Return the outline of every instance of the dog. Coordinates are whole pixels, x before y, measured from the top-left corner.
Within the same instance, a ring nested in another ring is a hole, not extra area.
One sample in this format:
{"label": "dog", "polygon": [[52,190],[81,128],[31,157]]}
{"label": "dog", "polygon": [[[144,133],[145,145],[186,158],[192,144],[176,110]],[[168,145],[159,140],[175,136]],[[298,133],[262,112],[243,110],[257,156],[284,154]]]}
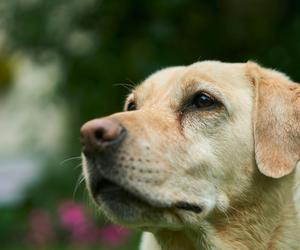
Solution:
{"label": "dog", "polygon": [[202,61],[191,65],[166,68],[151,75],[131,92],[127,99],[124,112],[118,113],[105,118],[91,120],[82,126],[81,132],[83,171],[89,192],[96,203],[109,219],[116,223],[142,230],[143,234],[140,250],[181,250],[216,249],[227,250],[266,249],[281,250],[300,249],[300,228],[295,197],[296,181],[296,168],[300,158],[300,85],[291,81],[286,75],[277,71],[265,68],[251,61],[244,63],[224,63],[217,61]]}

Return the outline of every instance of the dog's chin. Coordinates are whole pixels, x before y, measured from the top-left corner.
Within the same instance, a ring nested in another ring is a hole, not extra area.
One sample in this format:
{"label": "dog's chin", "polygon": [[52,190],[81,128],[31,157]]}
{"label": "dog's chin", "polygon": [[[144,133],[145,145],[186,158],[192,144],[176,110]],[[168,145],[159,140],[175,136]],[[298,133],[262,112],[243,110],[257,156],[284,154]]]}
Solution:
{"label": "dog's chin", "polygon": [[181,213],[194,214],[201,213],[200,208],[196,208],[186,203],[182,202],[169,206],[162,206],[165,203],[157,201],[153,203],[142,196],[141,197],[121,186],[109,180],[103,178],[92,185],[91,186],[92,195],[95,201],[106,216],[116,223],[131,227],[139,228],[148,227],[159,227],[180,228],[182,225]]}
{"label": "dog's chin", "polygon": [[134,225],[135,226],[148,226],[151,221],[159,219],[158,217],[162,217],[166,212],[170,212],[170,208],[166,207],[155,207],[151,202],[132,193],[121,186],[110,181],[106,179],[102,179],[102,180],[93,185],[92,192],[93,197],[95,201],[99,206],[101,210],[105,213],[105,215],[115,222],[121,224],[128,226]]}
{"label": "dog's chin", "polygon": [[96,184],[96,189],[93,193],[94,198],[101,207],[105,206],[114,213],[122,215],[125,214],[131,215],[127,212],[137,207],[151,207],[146,202],[135,195],[131,193],[119,185],[112,182],[106,179],[102,179],[102,180]]}

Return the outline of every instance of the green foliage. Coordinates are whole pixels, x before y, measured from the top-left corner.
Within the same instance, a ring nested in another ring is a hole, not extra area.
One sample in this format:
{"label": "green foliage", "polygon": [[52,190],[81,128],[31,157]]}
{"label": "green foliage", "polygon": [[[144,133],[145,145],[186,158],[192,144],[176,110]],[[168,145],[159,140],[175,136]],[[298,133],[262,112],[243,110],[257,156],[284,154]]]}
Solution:
{"label": "green foliage", "polygon": [[184,0],[150,1],[126,0],[122,1],[112,0],[108,1],[92,0],[84,1],[74,0],[64,1],[58,0],[44,1],[38,0],[24,1],[10,0],[7,9],[7,30],[12,40],[12,48],[24,49],[40,60],[46,60],[51,53],[58,55],[62,61],[65,76],[60,93],[67,99],[72,111],[74,135],[82,122],[92,117],[104,115],[121,109],[123,96],[127,92],[114,84],[125,82],[138,82],[151,72],[167,65],[188,64],[198,60],[213,59],[228,61],[237,61],[256,60],[268,66],[280,69],[295,77],[300,76],[297,65],[300,57],[300,16],[298,11],[300,6],[297,1],[274,0],[258,1],[218,1],[204,0],[200,1]]}
{"label": "green foliage", "polygon": [[[46,62],[54,57],[58,58],[63,68],[63,79],[56,94],[65,99],[70,112],[68,151],[67,155],[79,155],[80,150],[79,139],[79,129],[82,123],[92,118],[107,115],[122,109],[123,100],[128,90],[117,85],[121,83],[139,83],[148,74],[165,66],[189,64],[198,60],[213,59],[225,61],[243,61],[252,60],[283,71],[295,79],[300,78],[298,67],[300,63],[300,2],[295,0],[254,0],[242,1],[230,0],[226,1],[206,0],[197,1],[189,0],[167,0],[161,1],[143,0],[29,0],[25,1],[15,0],[4,0],[1,8],[3,13],[0,22],[8,34],[10,51],[24,51],[41,63]],[[27,211],[26,206],[33,207],[39,204],[46,207],[53,207],[56,201],[72,195],[79,170],[68,168],[62,171],[52,169],[54,163],[51,163],[43,179],[31,189],[25,203],[16,211]],[[6,213],[6,220],[21,220],[22,213],[15,217],[10,213]],[[0,62],[0,69],[6,71],[6,67]],[[1,73],[0,82],[2,78],[7,76]]]}

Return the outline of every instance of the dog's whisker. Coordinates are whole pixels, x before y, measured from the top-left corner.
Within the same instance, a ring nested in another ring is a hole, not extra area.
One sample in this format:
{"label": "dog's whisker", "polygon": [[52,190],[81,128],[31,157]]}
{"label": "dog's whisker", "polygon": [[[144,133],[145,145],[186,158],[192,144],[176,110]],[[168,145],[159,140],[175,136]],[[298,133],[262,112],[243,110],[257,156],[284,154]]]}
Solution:
{"label": "dog's whisker", "polygon": [[77,182],[74,189],[72,197],[73,197],[74,200],[75,198],[76,192],[77,192],[80,186],[84,181],[85,179],[82,173],[78,178]]}
{"label": "dog's whisker", "polygon": [[136,87],[130,84],[124,83],[116,83],[118,84],[114,84],[114,86],[119,86],[123,87],[129,91],[131,92],[131,91]]}
{"label": "dog's whisker", "polygon": [[77,157],[71,157],[64,160],[59,163],[60,167],[61,166],[67,163],[68,162],[77,160],[81,160],[81,157],[79,156],[75,156]]}
{"label": "dog's whisker", "polygon": [[137,83],[136,83],[130,79],[128,78],[125,79],[131,83],[129,85],[133,86],[131,87],[134,88],[137,86]]}
{"label": "dog's whisker", "polygon": [[76,169],[80,167],[82,167],[82,163],[79,163],[79,164],[75,166],[75,170]]}

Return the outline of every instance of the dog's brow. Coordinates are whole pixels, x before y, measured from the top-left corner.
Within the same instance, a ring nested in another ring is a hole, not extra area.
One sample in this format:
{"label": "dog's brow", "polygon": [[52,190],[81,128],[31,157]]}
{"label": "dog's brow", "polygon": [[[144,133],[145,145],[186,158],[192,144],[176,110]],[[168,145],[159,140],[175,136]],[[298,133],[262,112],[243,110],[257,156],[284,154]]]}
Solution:
{"label": "dog's brow", "polygon": [[132,100],[136,100],[136,91],[134,90],[127,96],[126,100],[127,102],[131,100],[134,101]]}
{"label": "dog's brow", "polygon": [[182,85],[181,86],[182,91],[184,96],[188,96],[202,90],[203,91],[207,91],[212,93],[210,94],[215,94],[215,95],[223,97],[223,94],[216,88],[212,82],[210,82],[202,80],[193,80],[186,82]]}
{"label": "dog's brow", "polygon": [[125,100],[124,107],[123,105],[123,110],[126,110],[126,106],[127,106],[129,102],[134,101],[136,100],[135,91],[133,91],[133,92],[129,94]]}
{"label": "dog's brow", "polygon": [[130,93],[127,97],[127,100],[132,99],[136,98],[135,97],[134,93]]}
{"label": "dog's brow", "polygon": [[202,92],[200,91],[206,92],[211,95],[218,99],[218,100],[224,104],[227,110],[230,110],[230,104],[225,96],[222,92],[222,91],[217,88],[213,82],[209,82],[204,80],[198,80],[194,79],[186,82],[182,85],[181,84],[182,94],[183,92],[182,97],[184,99],[190,98],[189,97],[197,92]]}

